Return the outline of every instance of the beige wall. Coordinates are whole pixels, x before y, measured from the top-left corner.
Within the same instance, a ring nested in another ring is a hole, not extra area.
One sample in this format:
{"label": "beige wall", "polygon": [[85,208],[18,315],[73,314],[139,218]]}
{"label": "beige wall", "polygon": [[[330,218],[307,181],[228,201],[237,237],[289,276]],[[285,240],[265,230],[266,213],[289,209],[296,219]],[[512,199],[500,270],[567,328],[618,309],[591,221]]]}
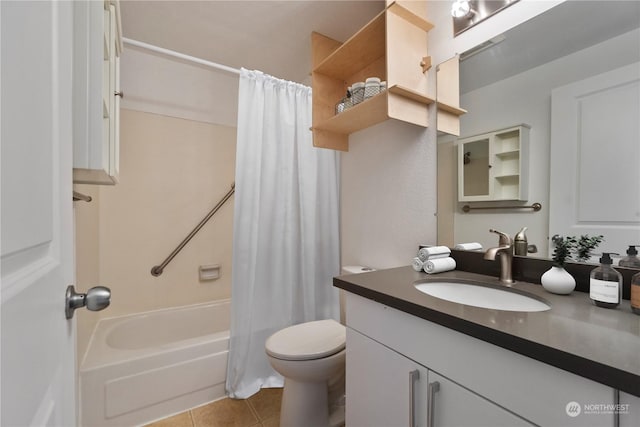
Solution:
{"label": "beige wall", "polygon": [[[77,288],[85,291],[92,285],[101,284],[112,289],[111,307],[96,313],[81,310],[78,319],[78,353],[80,359],[84,353],[91,333],[98,319],[168,307],[192,304],[231,297],[231,268],[233,197],[228,201],[166,268],[162,276],[154,277],[149,273],[152,267],[160,263],[229,190],[234,179],[236,130],[232,127],[217,125],[122,109],[121,126],[120,180],[116,186],[76,186],[76,190],[90,195],[95,199],[90,203],[76,204],[76,230]],[[211,264],[221,264],[221,277],[213,281],[199,282],[198,267]]]}
{"label": "beige wall", "polygon": [[[121,161],[119,182],[116,186],[100,188],[100,276],[102,283],[112,289],[112,306],[104,315],[112,316],[174,306],[190,304],[230,297],[233,202],[232,197],[166,268],[162,276],[154,277],[149,273],[152,267],[160,263],[228,191],[234,179],[236,133],[234,128],[128,110],[123,110],[121,120]],[[221,264],[221,277],[214,281],[200,282],[198,274],[199,265]]]}

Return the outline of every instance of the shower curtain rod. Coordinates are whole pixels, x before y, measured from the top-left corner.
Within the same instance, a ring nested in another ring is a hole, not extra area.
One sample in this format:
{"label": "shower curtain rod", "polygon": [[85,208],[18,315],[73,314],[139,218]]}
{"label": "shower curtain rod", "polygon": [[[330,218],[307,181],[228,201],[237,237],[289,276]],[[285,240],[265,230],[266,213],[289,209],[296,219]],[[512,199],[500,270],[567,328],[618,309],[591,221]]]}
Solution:
{"label": "shower curtain rod", "polygon": [[126,38],[122,38],[124,43],[133,46],[152,51],[162,54],[209,67],[238,75],[240,74],[240,69],[235,68],[209,61],[199,58],[156,46],[142,42]]}

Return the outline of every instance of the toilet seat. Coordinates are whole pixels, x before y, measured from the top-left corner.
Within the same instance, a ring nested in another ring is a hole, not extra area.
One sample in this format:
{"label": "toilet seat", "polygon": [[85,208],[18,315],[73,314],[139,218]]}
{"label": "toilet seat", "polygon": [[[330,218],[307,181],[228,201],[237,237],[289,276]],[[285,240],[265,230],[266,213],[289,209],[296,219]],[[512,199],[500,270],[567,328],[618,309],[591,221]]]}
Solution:
{"label": "toilet seat", "polygon": [[288,327],[277,332],[267,339],[265,346],[267,354],[277,359],[297,361],[319,359],[328,357],[341,351],[345,348],[346,338],[346,330],[344,326],[332,319],[313,321]]}

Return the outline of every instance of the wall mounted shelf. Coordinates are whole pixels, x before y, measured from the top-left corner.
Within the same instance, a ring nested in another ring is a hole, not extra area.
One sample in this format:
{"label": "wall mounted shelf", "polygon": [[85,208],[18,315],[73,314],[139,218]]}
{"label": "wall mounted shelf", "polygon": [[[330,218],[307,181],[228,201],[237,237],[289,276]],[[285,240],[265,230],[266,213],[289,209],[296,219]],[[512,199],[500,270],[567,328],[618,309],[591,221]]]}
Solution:
{"label": "wall mounted shelf", "polygon": [[[428,105],[434,102],[434,98],[428,94],[427,75],[423,69],[427,52],[427,31],[434,27],[426,19],[426,2],[387,1],[387,7],[346,42],[342,43],[318,33],[312,33],[312,61],[313,113],[312,126],[314,146],[319,147],[347,151],[349,134],[367,128],[391,118],[415,124],[424,127],[428,126]],[[386,82],[388,90],[362,102],[339,114],[335,115],[335,106],[345,95],[347,88],[353,84],[375,76]]]}

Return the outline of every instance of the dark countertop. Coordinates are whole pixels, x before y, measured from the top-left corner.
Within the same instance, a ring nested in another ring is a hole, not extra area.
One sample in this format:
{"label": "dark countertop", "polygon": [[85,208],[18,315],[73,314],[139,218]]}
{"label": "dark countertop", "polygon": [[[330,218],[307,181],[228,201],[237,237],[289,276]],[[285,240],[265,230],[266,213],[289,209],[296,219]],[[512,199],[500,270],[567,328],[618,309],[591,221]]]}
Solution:
{"label": "dark countertop", "polygon": [[625,300],[615,309],[607,309],[594,306],[587,293],[575,292],[569,295],[557,295],[546,292],[541,285],[523,282],[515,283],[513,289],[534,295],[551,305],[552,309],[544,312],[516,312],[481,308],[450,302],[424,294],[413,287],[416,281],[447,279],[457,279],[483,282],[499,286],[497,278],[463,271],[454,271],[431,275],[415,271],[408,266],[357,274],[345,275],[334,278],[334,286],[391,307],[573,373],[592,380],[640,397],[640,316],[631,313],[629,301]]}

